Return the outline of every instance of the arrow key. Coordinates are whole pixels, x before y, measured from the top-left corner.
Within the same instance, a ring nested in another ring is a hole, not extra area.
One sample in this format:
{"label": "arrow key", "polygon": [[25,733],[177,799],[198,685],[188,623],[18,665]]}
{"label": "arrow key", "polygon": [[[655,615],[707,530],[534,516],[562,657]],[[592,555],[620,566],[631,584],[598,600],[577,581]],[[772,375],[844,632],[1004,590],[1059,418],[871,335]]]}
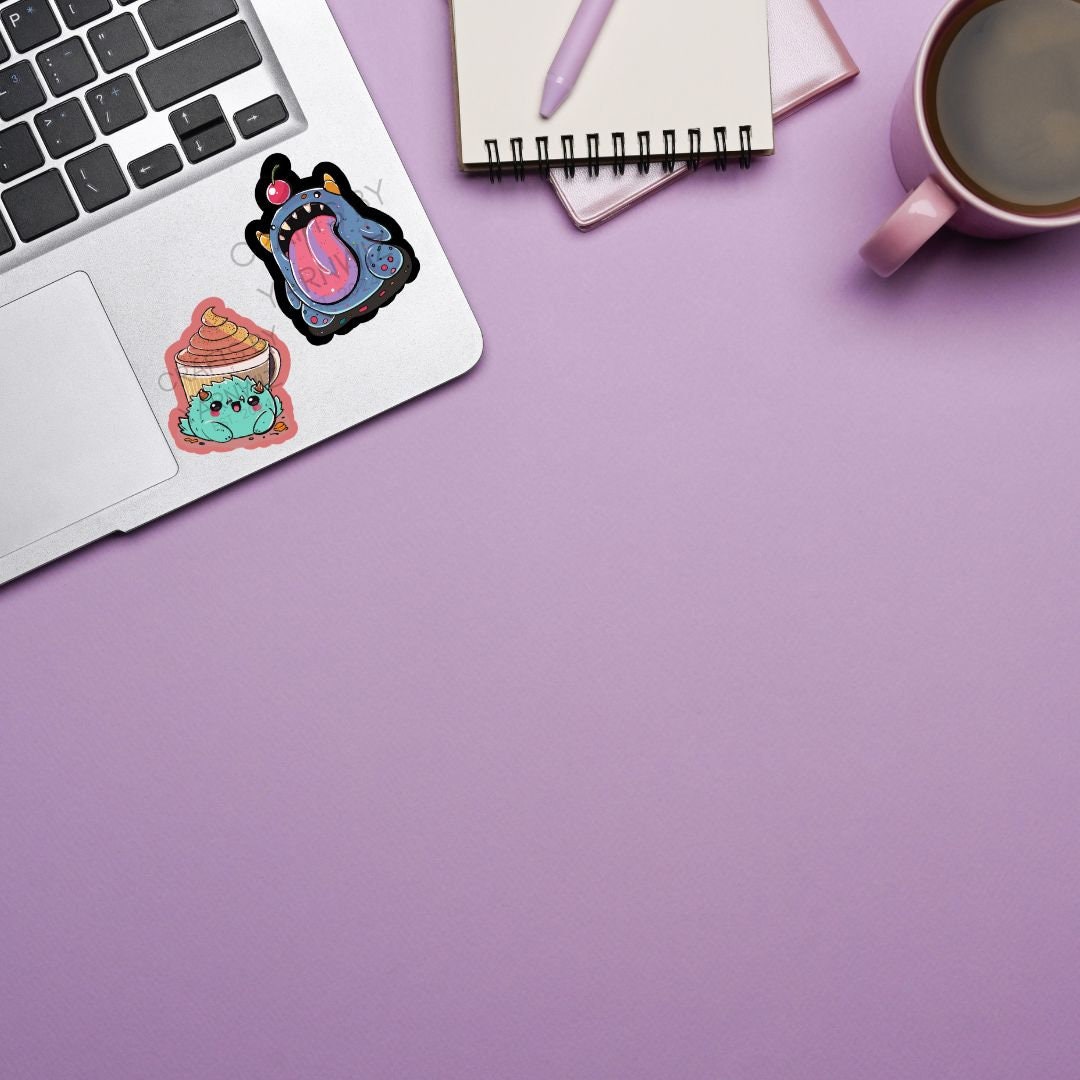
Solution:
{"label": "arrow key", "polygon": [[201,129],[181,141],[185,155],[192,164],[199,163],[224,151],[235,145],[236,139],[227,121],[222,121]]}
{"label": "arrow key", "polygon": [[234,121],[244,139],[250,139],[285,122],[290,117],[287,108],[279,95],[273,95],[235,114]]}
{"label": "arrow key", "polygon": [[225,118],[218,98],[214,95],[208,95],[198,100],[191,102],[169,114],[169,119],[177,138],[182,140],[203,128],[212,126]]}
{"label": "arrow key", "polygon": [[131,162],[128,167],[128,171],[137,187],[143,190],[181,171],[183,167],[179,153],[173,145],[165,145]]}

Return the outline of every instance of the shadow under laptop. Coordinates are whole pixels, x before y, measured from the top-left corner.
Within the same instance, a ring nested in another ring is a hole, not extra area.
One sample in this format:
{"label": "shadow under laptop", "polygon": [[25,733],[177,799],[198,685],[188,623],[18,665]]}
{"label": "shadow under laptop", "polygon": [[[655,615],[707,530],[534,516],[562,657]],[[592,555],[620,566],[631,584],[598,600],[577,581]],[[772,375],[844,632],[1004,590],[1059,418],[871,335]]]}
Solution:
{"label": "shadow under laptop", "polygon": [[319,457],[341,452],[341,447],[350,439],[360,440],[378,432],[401,416],[406,411],[418,411],[436,395],[442,400],[464,391],[464,383],[476,378],[477,369],[483,367],[483,355],[480,361],[461,375],[368,419],[361,425],[355,425],[304,448],[290,452],[287,456],[267,467],[214,490],[192,502],[164,513],[128,531],[119,530],[60,555],[0,585],[0,601],[43,579],[43,575],[72,566],[77,560],[96,557],[109,552],[118,544],[125,544],[137,537],[154,536],[159,529],[168,526],[176,516],[216,507],[220,499],[229,497],[237,485],[249,486],[253,492],[260,492],[263,485],[276,484],[298,467],[295,461],[314,462]]}

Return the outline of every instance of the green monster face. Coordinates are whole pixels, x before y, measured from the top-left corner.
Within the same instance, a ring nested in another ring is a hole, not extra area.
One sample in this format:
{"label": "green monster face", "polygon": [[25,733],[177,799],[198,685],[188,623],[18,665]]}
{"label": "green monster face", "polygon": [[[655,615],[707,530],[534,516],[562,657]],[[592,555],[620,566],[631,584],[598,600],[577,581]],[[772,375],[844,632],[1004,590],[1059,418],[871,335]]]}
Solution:
{"label": "green monster face", "polygon": [[282,411],[282,403],[268,388],[250,378],[233,377],[207,386],[190,402],[188,415],[179,421],[180,431],[186,436],[203,441],[221,444],[270,432]]}

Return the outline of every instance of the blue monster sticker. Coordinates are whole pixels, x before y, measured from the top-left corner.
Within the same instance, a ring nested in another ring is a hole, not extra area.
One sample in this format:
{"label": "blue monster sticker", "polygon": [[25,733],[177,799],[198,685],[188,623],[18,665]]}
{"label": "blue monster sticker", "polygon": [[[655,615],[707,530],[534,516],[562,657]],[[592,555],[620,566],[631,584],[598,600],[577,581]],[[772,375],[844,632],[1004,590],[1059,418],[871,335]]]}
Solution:
{"label": "blue monster sticker", "polygon": [[256,195],[263,217],[248,226],[246,237],[253,252],[264,262],[275,281],[276,295],[281,308],[312,343],[321,345],[375,317],[419,274],[419,262],[394,218],[368,206],[352,189],[342,170],[332,163],[320,163],[309,178],[300,178],[293,172],[288,157],[276,155],[266,160]]}

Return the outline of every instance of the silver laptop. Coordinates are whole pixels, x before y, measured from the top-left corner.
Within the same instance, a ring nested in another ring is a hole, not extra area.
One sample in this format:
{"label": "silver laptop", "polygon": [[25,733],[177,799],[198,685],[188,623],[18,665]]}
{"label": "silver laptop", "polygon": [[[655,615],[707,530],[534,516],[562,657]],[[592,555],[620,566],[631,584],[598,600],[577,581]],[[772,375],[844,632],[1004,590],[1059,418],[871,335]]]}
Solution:
{"label": "silver laptop", "polygon": [[482,353],[481,333],[324,0],[22,0],[0,5],[0,583],[112,532],[130,530],[466,372]]}

